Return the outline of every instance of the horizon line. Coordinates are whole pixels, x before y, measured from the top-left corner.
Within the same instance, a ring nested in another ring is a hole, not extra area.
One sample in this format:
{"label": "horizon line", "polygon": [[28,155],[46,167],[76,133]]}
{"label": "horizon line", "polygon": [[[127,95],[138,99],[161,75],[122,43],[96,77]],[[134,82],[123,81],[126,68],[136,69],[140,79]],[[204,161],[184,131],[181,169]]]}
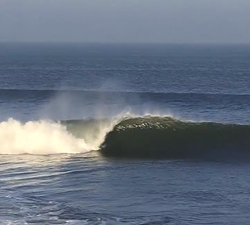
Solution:
{"label": "horizon line", "polygon": [[249,43],[235,42],[92,42],[86,41],[82,42],[72,41],[0,41],[0,44],[87,44],[111,45],[157,45],[250,45],[250,41]]}

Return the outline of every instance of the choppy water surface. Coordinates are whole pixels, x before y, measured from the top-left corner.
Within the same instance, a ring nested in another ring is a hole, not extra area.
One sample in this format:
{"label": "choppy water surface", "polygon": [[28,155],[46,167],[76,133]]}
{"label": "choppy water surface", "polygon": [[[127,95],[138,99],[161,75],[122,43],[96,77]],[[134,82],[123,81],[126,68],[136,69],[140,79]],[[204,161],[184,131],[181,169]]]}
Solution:
{"label": "choppy water surface", "polygon": [[221,224],[248,223],[249,215],[249,183],[246,172],[249,168],[248,164],[212,162],[205,162],[174,160],[157,161],[149,160],[132,160],[134,161],[108,159],[95,155],[85,155],[35,156],[3,156],[1,160],[1,205],[0,212],[2,224],[195,224],[208,223]]}

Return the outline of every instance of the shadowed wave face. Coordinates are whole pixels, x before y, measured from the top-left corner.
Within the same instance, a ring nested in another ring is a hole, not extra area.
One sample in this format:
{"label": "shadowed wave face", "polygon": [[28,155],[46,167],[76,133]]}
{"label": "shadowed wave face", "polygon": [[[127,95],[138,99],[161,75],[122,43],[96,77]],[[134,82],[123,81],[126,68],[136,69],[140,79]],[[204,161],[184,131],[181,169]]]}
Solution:
{"label": "shadowed wave face", "polygon": [[113,157],[142,158],[163,158],[180,159],[189,158],[193,159],[200,158],[239,158],[246,157],[250,158],[250,125],[225,124],[206,122],[199,123],[195,122],[185,122],[168,117],[139,117],[137,118],[125,119],[116,125],[112,131],[107,134],[104,142],[101,146],[101,152],[104,156]]}

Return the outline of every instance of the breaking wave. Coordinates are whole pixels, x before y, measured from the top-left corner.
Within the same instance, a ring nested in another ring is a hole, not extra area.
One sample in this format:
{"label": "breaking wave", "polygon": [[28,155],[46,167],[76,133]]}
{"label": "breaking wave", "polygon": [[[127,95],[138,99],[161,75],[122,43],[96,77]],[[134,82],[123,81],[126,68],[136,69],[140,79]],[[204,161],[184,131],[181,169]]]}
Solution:
{"label": "breaking wave", "polygon": [[250,125],[227,124],[208,122],[198,122],[182,121],[171,117],[153,116],[138,116],[136,117],[129,116],[112,119],[88,120],[71,120],[58,122],[46,121],[33,121],[22,123],[13,119],[0,123],[0,154],[47,154],[70,153],[83,153],[98,149],[102,155],[109,157],[148,158],[175,158],[179,159],[186,158],[218,157],[221,156],[226,157],[231,156],[236,157],[241,155],[250,156]]}
{"label": "breaking wave", "polygon": [[[86,122],[79,132],[80,136],[77,136],[78,125],[82,123],[75,124],[73,129],[71,128],[71,124],[70,120],[67,124],[57,122],[47,121],[31,121],[23,123],[13,119],[8,120],[0,123],[0,154],[40,154],[45,155],[49,154],[70,153],[85,153],[94,150],[98,150],[100,145],[104,140],[106,133],[112,129],[112,123],[110,123],[99,121],[94,124],[96,126],[91,126]],[[75,132],[69,132],[70,129]]]}

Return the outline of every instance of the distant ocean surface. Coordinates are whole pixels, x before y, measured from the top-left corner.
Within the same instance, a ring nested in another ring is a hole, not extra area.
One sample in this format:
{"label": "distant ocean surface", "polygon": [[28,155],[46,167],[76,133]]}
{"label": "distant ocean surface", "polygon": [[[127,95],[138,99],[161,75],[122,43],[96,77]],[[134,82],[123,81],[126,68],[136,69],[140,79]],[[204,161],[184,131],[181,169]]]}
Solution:
{"label": "distant ocean surface", "polygon": [[96,225],[111,224],[170,225],[217,224],[249,224],[250,216],[250,181],[248,177],[250,164],[250,45],[210,45],[114,44],[50,44],[0,43],[0,224],[87,224]]}

